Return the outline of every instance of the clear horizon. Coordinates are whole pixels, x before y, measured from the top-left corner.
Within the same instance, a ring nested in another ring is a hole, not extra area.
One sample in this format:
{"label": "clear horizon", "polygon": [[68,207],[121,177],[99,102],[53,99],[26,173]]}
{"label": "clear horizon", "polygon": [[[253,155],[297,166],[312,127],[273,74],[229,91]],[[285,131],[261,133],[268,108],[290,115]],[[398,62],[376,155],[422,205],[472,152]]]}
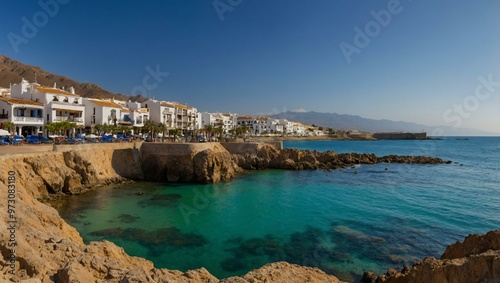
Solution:
{"label": "clear horizon", "polygon": [[201,111],[249,114],[270,114],[301,109],[310,111],[357,115],[365,118],[412,122],[425,125],[476,129],[500,134],[498,115],[500,108],[500,28],[498,14],[500,2],[492,0],[476,1],[372,1],[349,0],[305,2],[266,1],[222,0],[205,2],[191,1],[106,1],[41,0],[28,3],[9,1],[2,4],[6,11],[0,33],[4,35],[0,43],[2,54],[11,58],[81,82],[93,82],[112,92],[133,95],[141,92],[152,98],[176,101],[195,106]]}

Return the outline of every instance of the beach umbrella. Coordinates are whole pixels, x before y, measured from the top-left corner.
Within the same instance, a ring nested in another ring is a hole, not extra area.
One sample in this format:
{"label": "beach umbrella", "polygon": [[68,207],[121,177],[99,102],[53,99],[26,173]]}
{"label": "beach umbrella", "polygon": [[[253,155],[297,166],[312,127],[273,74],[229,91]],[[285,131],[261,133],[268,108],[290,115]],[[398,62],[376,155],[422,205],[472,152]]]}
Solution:
{"label": "beach umbrella", "polygon": [[100,137],[94,134],[89,134],[91,135],[85,135],[85,138],[88,139],[95,139]]}
{"label": "beach umbrella", "polygon": [[11,134],[7,131],[3,129],[0,129],[0,136],[10,136]]}

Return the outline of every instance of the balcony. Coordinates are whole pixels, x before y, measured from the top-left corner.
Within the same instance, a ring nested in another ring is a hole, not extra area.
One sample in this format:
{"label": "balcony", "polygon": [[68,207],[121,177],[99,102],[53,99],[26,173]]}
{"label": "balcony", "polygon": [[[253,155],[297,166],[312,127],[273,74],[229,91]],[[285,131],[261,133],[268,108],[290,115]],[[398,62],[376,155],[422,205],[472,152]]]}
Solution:
{"label": "balcony", "polygon": [[17,122],[28,122],[39,123],[43,123],[43,118],[35,117],[30,117],[18,116],[14,116],[14,121]]}
{"label": "balcony", "polygon": [[70,122],[83,123],[83,117],[79,117],[65,116],[55,116],[53,120],[55,122],[68,121]]}

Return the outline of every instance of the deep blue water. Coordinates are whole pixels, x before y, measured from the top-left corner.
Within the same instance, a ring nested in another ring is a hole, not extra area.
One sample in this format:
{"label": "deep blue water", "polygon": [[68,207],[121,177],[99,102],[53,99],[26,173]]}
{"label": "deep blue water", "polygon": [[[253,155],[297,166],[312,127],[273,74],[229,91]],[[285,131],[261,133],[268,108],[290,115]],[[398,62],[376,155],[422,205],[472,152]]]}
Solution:
{"label": "deep blue water", "polygon": [[332,171],[293,171],[271,170],[247,172],[235,181],[211,185],[141,183],[100,188],[84,195],[69,198],[66,204],[59,208],[60,214],[79,230],[86,241],[107,239],[125,248],[128,253],[150,259],[159,267],[184,270],[206,267],[211,273],[220,278],[243,274],[268,262],[282,260],[303,265],[315,266],[347,280],[357,279],[366,269],[382,273],[389,267],[400,268],[414,259],[430,256],[439,257],[447,245],[472,233],[483,233],[500,227],[500,138],[469,138],[465,140],[445,137],[443,140],[408,141],[302,141],[284,142],[285,147],[326,151],[410,155],[426,155],[452,160],[453,164],[441,165],[377,164]]}

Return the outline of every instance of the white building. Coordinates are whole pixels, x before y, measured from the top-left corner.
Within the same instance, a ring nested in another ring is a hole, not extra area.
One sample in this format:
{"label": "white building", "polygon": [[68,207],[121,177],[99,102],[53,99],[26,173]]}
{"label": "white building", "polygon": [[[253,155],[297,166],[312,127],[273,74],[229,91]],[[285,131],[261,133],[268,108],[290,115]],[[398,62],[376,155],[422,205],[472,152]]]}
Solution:
{"label": "white building", "polygon": [[133,124],[129,121],[124,121],[124,116],[129,114],[131,110],[129,110],[122,105],[117,103],[113,100],[105,100],[88,98],[84,98],[85,110],[85,126],[90,127],[97,124],[105,124],[118,126],[119,125],[126,125],[130,126]]}
{"label": "white building", "polygon": [[35,83],[30,83],[23,79],[20,84],[13,84],[11,87],[11,97],[24,99],[42,103],[44,105],[43,114],[44,124],[53,122],[68,121],[74,123],[78,126],[84,127],[85,106],[83,104],[83,98],[76,94],[73,87],[70,87],[68,91],[54,87],[45,87]]}
{"label": "white building", "polygon": [[161,101],[150,99],[142,103],[143,107],[148,109],[150,113],[150,119],[156,122],[159,122],[165,125],[169,129],[179,128],[188,131],[197,129],[198,122],[197,121],[197,109],[190,106],[172,102]]}
{"label": "white building", "polygon": [[36,135],[43,130],[43,115],[44,107],[42,103],[30,100],[10,97],[0,97],[0,120],[2,127],[4,122],[12,122],[16,125],[15,131],[17,135]]}
{"label": "white building", "polygon": [[245,115],[247,116],[241,116],[237,117],[237,125],[240,126],[244,126],[248,127],[250,135],[260,135],[261,131],[261,126],[259,125],[265,124],[268,118],[266,117],[257,117],[251,116]]}
{"label": "white building", "polygon": [[283,124],[281,123],[279,119],[273,119],[265,117],[241,116],[237,118],[237,124],[240,126],[246,125],[250,130],[250,135],[263,135],[261,134],[269,135],[273,135],[282,134],[284,130]]}
{"label": "white building", "polygon": [[150,115],[149,110],[149,109],[141,107],[141,103],[129,101],[125,105],[130,111],[129,115],[125,114],[124,117],[124,121],[129,121],[133,124],[131,125],[137,127],[142,127],[147,120],[149,120]]}
{"label": "white building", "polygon": [[223,129],[224,133],[228,133],[230,130],[234,129],[237,125],[237,116],[236,114],[226,113],[213,113],[203,112],[201,115],[201,121],[202,119],[201,128],[207,127],[206,126],[210,125],[214,127],[220,127]]}
{"label": "white building", "polygon": [[286,136],[287,135],[291,136],[296,134],[296,130],[294,126],[297,123],[288,120],[286,119],[280,119],[279,121],[280,123],[283,127],[283,132]]}
{"label": "white building", "polygon": [[306,136],[308,133],[307,127],[300,123],[294,122],[293,125],[293,135],[298,136]]}
{"label": "white building", "polygon": [[85,119],[85,127],[91,127],[97,124],[105,124],[119,126],[143,127],[145,122],[149,119],[149,112],[147,108],[142,108],[140,102],[127,102],[111,99],[104,100],[100,99],[84,98],[86,112]]}

